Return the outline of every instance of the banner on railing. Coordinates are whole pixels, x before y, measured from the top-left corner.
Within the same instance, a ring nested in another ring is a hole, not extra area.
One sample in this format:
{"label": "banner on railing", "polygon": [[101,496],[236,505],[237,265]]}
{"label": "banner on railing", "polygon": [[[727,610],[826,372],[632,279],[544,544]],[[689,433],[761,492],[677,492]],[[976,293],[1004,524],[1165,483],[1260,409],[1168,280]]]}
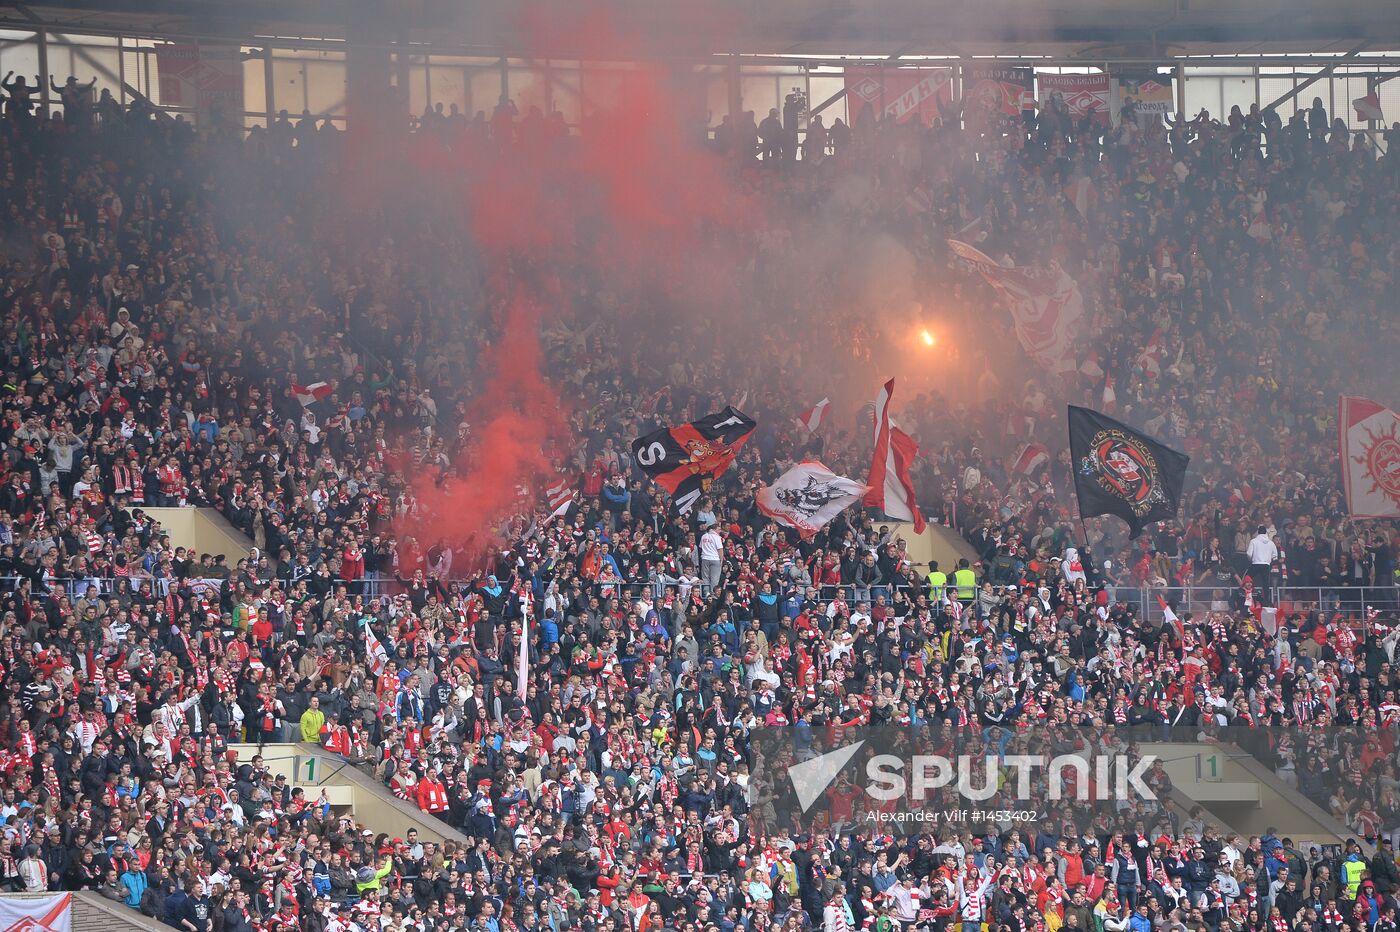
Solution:
{"label": "banner on railing", "polygon": [[891,68],[876,66],[846,66],[844,77],[849,117],[854,124],[868,108],[900,124],[915,118],[926,126],[952,106],[952,68]]}
{"label": "banner on railing", "polygon": [[243,108],[243,67],[239,46],[205,45],[189,43],[167,43],[156,47],[156,54],[161,106],[191,109],[198,115],[208,114],[218,107],[227,115],[240,115]]}
{"label": "banner on railing", "polygon": [[1115,123],[1123,106],[1131,105],[1136,114],[1169,115],[1174,109],[1172,77],[1158,75],[1153,69],[1116,72],[1113,77],[1113,105],[1112,112]]}
{"label": "banner on railing", "polygon": [[1034,109],[1034,74],[1031,68],[977,64],[968,66],[962,71],[964,120],[971,126],[987,126],[998,116],[1019,118],[1024,111]]}
{"label": "banner on railing", "polygon": [[1110,124],[1110,80],[1108,74],[1038,74],[1037,79],[1042,102],[1047,101],[1052,94],[1059,95],[1072,116],[1077,119],[1088,115],[1096,122],[1106,126]]}
{"label": "banner on railing", "polygon": [[72,932],[72,893],[43,897],[0,897],[0,930],[22,930],[26,932]]}
{"label": "banner on railing", "polygon": [[1363,397],[1343,396],[1340,400],[1339,418],[1341,471],[1349,514],[1357,518],[1387,518],[1400,516],[1400,415],[1379,403]]}
{"label": "banner on railing", "polygon": [[188,581],[188,588],[195,598],[205,597],[217,599],[221,592],[223,580],[216,578],[196,578]]}

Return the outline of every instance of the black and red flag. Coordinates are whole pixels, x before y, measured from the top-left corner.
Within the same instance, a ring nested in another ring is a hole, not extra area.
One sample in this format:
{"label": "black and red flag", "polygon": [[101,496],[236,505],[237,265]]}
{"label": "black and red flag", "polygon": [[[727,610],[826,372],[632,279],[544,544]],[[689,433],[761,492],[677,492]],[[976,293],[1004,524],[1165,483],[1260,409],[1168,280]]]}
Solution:
{"label": "black and red flag", "polygon": [[727,470],[756,427],[756,422],[731,406],[692,422],[658,430],[634,440],[631,445],[632,456],[640,468],[655,482],[670,493],[677,511],[687,514],[714,480]]}
{"label": "black and red flag", "polygon": [[1074,461],[1076,490],[1082,518],[1108,514],[1118,516],[1130,526],[1130,537],[1136,538],[1147,524],[1160,520],[1175,518],[1179,510],[1189,457],[1118,421],[1088,408],[1069,406],[1068,422],[1071,453]]}

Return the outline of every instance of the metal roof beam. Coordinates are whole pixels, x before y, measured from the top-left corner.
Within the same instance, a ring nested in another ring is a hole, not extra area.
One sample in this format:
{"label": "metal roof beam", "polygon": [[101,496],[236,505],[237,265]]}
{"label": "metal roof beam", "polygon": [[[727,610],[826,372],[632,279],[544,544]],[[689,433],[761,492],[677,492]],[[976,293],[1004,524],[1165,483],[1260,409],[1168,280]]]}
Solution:
{"label": "metal roof beam", "polygon": [[1355,61],[1358,54],[1371,45],[1370,40],[1365,40],[1356,46],[1341,59],[1323,69],[1269,104],[1263,109],[1273,109],[1286,102],[1296,97],[1303,91],[1324,78],[1330,77],[1340,65]]}

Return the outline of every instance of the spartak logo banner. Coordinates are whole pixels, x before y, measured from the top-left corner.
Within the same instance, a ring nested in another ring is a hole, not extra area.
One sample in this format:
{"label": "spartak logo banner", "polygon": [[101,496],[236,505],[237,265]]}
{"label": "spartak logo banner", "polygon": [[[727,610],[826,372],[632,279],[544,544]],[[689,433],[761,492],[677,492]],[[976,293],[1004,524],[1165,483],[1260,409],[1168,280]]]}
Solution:
{"label": "spartak logo banner", "polygon": [[72,893],[64,893],[49,896],[29,897],[10,897],[0,898],[0,932],[72,932]]}
{"label": "spartak logo banner", "polygon": [[1344,486],[1350,516],[1360,518],[1383,518],[1400,517],[1400,414],[1370,399],[1343,395],[1340,400],[1339,423],[1339,444]]}
{"label": "spartak logo banner", "polygon": [[952,70],[948,68],[886,68],[882,66],[848,66],[844,73],[850,122],[854,123],[868,108],[900,123],[916,117],[925,126],[946,111],[952,103]]}
{"label": "spartak logo banner", "polygon": [[1120,72],[1114,76],[1115,96],[1117,103],[1115,111],[1128,104],[1132,105],[1138,114],[1169,114],[1175,109],[1172,78],[1168,76],[1158,76],[1154,70]]}
{"label": "spartak logo banner", "polygon": [[1019,117],[1024,110],[1034,108],[1033,73],[1031,68],[972,65],[963,70],[963,97],[964,119],[976,126],[990,123],[995,116]]}
{"label": "spartak logo banner", "polygon": [[208,113],[220,105],[227,114],[243,110],[243,68],[238,45],[164,43],[156,47],[156,53],[161,105],[191,108],[200,113]]}
{"label": "spartak logo banner", "polygon": [[1189,457],[1172,449],[1118,421],[1086,408],[1070,406],[1068,419],[1071,451],[1075,466],[1076,489],[1082,517],[1110,514],[1122,518],[1129,526],[1132,537],[1136,538],[1147,523],[1174,517],[1178,511]]}
{"label": "spartak logo banner", "polygon": [[1074,74],[1062,75],[1041,74],[1037,76],[1043,105],[1052,93],[1057,94],[1063,99],[1070,112],[1076,119],[1089,115],[1096,122],[1109,126],[1111,120],[1109,103],[1110,93],[1110,77],[1106,74]]}
{"label": "spartak logo banner", "polygon": [[948,240],[955,255],[973,264],[1003,300],[1012,314],[1018,339],[1028,356],[1052,372],[1076,371],[1075,345],[1085,310],[1083,298],[1077,284],[1056,261],[1045,267],[1006,268],[969,244],[955,240]]}

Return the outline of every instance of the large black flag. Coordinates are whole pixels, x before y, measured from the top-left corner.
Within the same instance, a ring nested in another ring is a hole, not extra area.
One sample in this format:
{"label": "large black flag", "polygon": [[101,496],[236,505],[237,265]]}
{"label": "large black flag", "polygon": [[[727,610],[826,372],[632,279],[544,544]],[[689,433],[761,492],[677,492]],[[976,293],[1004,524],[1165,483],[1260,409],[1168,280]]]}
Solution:
{"label": "large black flag", "polygon": [[1069,406],[1068,420],[1070,445],[1081,518],[1109,514],[1122,518],[1129,525],[1132,538],[1136,538],[1147,523],[1176,517],[1189,458],[1120,422],[1087,408]]}
{"label": "large black flag", "polygon": [[658,430],[636,439],[631,444],[632,455],[640,468],[659,485],[671,493],[675,507],[682,514],[688,513],[713,480],[726,471],[757,426],[754,421],[731,406],[692,422]]}

